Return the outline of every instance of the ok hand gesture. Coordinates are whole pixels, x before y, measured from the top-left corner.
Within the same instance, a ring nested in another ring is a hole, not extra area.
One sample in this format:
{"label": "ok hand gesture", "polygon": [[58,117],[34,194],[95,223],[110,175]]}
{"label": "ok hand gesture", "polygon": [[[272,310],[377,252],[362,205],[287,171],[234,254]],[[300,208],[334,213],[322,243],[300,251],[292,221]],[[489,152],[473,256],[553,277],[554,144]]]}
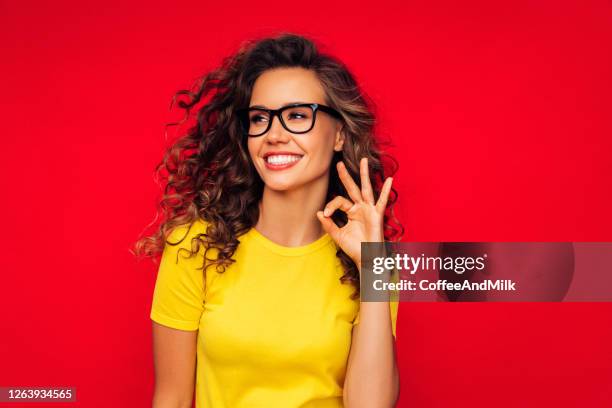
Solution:
{"label": "ok hand gesture", "polygon": [[[325,230],[340,247],[355,263],[361,269],[361,242],[384,242],[383,225],[384,214],[392,184],[392,178],[387,178],[382,187],[378,201],[374,203],[374,195],[369,176],[368,163],[367,158],[361,158],[360,165],[361,189],[357,185],[348,172],[343,162],[338,162],[337,167],[339,177],[349,195],[351,200],[341,196],[336,197],[326,204],[324,211],[318,211],[317,216]],[[339,228],[330,217],[338,209],[344,211],[348,218],[347,224]]]}

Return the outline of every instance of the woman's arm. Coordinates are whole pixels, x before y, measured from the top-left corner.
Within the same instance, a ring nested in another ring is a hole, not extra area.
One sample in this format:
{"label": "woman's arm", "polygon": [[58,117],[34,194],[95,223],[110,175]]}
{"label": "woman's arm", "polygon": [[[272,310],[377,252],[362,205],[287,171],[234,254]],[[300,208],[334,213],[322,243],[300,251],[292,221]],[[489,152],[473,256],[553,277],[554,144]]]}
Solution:
{"label": "woman's arm", "polygon": [[[343,398],[346,408],[366,407],[371,408],[386,408],[393,407],[399,394],[399,376],[395,356],[395,344],[393,335],[389,302],[360,302],[359,321],[353,328],[352,339],[344,385]],[[378,200],[375,200],[374,193],[369,176],[368,160],[364,157],[360,162],[361,189],[352,179],[343,162],[338,162],[337,167],[339,177],[351,199],[340,196],[333,198],[317,215],[325,230],[354,262],[357,267],[361,269],[361,242],[384,242],[383,225],[385,211],[391,189],[392,179],[388,177],[383,184]],[[342,227],[338,227],[330,217],[338,208],[347,214],[348,222]]]}
{"label": "woman's arm", "polygon": [[153,348],[155,372],[155,387],[152,404],[152,408],[191,408],[193,404],[193,397],[195,386],[197,331],[187,331],[170,328],[153,322]]}
{"label": "woman's arm", "polygon": [[353,331],[351,348],[347,365],[347,371],[344,384],[343,400],[346,408],[366,407],[370,408],[383,407],[394,407],[399,393],[399,375],[396,362],[395,343],[393,336],[389,302],[361,302],[359,314],[360,321],[354,326]]}

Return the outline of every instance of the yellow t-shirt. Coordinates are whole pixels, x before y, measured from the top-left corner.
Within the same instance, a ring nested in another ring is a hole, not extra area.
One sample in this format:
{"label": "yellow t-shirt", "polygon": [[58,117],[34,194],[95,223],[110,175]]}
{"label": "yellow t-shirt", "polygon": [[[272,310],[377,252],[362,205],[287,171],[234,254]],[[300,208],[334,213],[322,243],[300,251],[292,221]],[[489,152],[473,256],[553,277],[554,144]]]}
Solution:
{"label": "yellow t-shirt", "polygon": [[[222,273],[217,273],[214,266],[207,269],[205,285],[202,272],[203,248],[197,256],[186,258],[187,252],[178,248],[190,248],[192,236],[206,231],[206,223],[199,219],[192,226],[185,238],[178,246],[165,245],[157,277],[150,316],[158,324],[182,330],[198,330],[196,384],[196,407],[230,408],[249,407],[307,407],[311,408],[342,407],[342,390],[350,347],[352,331],[359,309],[359,299],[352,300],[353,286],[338,281],[343,274],[342,266],[336,255],[336,245],[328,234],[305,246],[287,247],[274,243],[253,228],[239,238],[240,243],[233,257],[236,261]],[[173,229],[169,242],[178,242],[188,230],[188,225]],[[398,302],[389,302],[394,336]]]}

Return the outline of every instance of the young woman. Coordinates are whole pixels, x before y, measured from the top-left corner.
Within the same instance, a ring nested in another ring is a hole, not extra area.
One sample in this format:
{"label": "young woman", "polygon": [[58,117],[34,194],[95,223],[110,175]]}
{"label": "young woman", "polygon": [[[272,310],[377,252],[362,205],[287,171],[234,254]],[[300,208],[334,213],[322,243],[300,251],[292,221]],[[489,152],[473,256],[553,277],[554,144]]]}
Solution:
{"label": "young woman", "polygon": [[400,239],[403,230],[391,211],[397,195],[385,173],[383,156],[374,137],[374,117],[352,75],[342,63],[318,51],[312,41],[294,34],[283,34],[249,43],[197,83],[194,91],[179,91],[188,100],[179,102],[187,117],[199,102],[195,125],[170,147],[157,170],[168,180],[161,206],[165,218],[156,234],[141,239],[136,246],[138,254],[161,255],[151,312],[156,382],[153,407],[191,407],[195,389],[197,407],[393,407],[400,390],[394,343],[397,302],[360,302],[359,293],[361,243]]}

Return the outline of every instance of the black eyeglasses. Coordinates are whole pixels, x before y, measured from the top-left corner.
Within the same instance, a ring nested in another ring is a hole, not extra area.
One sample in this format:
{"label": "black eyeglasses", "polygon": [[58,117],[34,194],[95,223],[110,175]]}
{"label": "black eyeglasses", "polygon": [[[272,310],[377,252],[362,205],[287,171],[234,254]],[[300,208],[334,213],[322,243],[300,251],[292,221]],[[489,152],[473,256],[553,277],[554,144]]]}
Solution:
{"label": "black eyeglasses", "polygon": [[298,103],[288,105],[278,109],[267,109],[254,107],[239,109],[236,111],[244,133],[250,137],[255,137],[263,135],[270,129],[274,116],[278,116],[283,127],[288,131],[295,134],[302,134],[308,132],[314,127],[317,111],[321,111],[339,119],[343,116],[333,108],[320,104],[314,103]]}

